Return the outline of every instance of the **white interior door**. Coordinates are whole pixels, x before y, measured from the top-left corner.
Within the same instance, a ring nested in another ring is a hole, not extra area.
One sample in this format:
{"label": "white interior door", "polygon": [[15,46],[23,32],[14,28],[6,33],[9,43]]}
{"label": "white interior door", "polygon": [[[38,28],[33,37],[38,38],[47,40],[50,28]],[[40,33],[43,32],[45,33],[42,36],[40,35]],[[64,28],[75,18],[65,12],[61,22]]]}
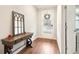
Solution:
{"label": "white interior door", "polygon": [[75,36],[76,36],[74,31],[75,29],[75,6],[67,6],[67,53],[74,53],[75,52],[76,44],[75,46],[76,42],[74,41],[76,41]]}
{"label": "white interior door", "polygon": [[41,13],[41,35],[44,37],[51,38],[55,38],[56,36],[56,15],[54,11],[55,10],[43,10]]}

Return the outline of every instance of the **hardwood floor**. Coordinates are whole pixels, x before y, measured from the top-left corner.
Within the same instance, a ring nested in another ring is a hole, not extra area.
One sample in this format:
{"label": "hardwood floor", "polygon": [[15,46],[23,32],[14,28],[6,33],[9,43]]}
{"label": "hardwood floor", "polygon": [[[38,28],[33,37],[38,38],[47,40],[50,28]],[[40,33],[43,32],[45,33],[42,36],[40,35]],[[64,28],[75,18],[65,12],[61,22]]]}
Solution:
{"label": "hardwood floor", "polygon": [[20,52],[17,54],[59,54],[59,49],[58,48],[57,41],[52,39],[42,38],[36,38],[38,39],[34,40],[33,45],[32,43],[33,48],[29,47],[25,48]]}

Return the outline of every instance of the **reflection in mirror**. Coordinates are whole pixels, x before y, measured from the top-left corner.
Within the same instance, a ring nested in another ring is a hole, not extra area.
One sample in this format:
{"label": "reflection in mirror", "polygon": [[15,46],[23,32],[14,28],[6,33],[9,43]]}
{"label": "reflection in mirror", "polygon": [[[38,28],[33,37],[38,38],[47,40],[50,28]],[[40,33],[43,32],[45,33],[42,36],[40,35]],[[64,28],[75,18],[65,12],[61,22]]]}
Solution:
{"label": "reflection in mirror", "polygon": [[15,25],[16,28],[17,26],[17,22],[16,20],[14,25]]}
{"label": "reflection in mirror", "polygon": [[13,25],[13,35],[17,35],[21,34],[25,32],[24,25],[24,15],[16,12],[12,11],[12,15]]}
{"label": "reflection in mirror", "polygon": [[16,27],[15,30],[15,35],[18,34],[17,29]]}

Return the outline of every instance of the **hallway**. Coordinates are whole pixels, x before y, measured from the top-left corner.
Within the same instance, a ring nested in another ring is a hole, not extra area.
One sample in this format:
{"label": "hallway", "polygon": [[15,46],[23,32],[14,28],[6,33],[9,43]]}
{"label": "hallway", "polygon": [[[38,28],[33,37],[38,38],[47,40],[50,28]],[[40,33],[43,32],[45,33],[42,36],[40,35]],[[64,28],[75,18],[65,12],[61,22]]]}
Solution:
{"label": "hallway", "polygon": [[58,46],[56,40],[43,38],[37,38],[33,43],[33,45],[32,43],[33,48],[27,47],[29,48],[25,48],[20,52],[17,54],[59,54],[59,51]]}

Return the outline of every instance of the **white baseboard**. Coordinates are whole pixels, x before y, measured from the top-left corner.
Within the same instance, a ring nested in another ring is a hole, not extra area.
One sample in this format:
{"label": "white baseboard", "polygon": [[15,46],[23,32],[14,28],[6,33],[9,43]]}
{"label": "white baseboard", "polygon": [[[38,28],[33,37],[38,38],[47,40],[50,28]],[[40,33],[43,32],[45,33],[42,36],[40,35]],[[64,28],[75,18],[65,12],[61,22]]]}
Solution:
{"label": "white baseboard", "polygon": [[37,38],[43,38],[52,39],[56,40],[56,38],[55,37],[51,37],[43,36],[37,36]]}

